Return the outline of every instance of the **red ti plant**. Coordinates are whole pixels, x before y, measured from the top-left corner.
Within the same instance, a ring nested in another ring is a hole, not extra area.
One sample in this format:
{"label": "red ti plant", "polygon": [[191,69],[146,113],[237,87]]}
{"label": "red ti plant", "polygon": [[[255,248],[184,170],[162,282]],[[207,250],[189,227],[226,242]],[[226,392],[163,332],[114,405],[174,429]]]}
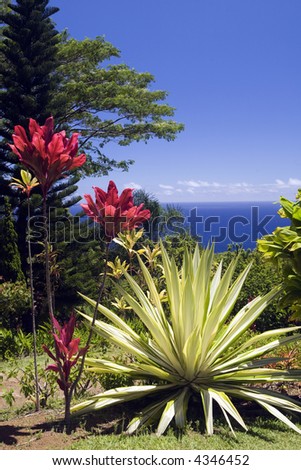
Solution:
{"label": "red ti plant", "polygon": [[54,133],[54,122],[53,117],[49,117],[45,122],[44,126],[40,126],[33,118],[29,120],[29,139],[24,128],[19,125],[15,126],[12,138],[15,145],[10,145],[13,152],[18,156],[21,163],[27,168],[32,171],[40,183],[45,198],[50,188],[65,172],[81,166],[85,163],[86,159],[84,154],[77,156],[78,148],[78,133],[73,133],[69,140],[66,136],[65,131]]}
{"label": "red ti plant", "polygon": [[143,203],[135,207],[133,200],[133,190],[129,188],[125,189],[118,197],[118,191],[114,181],[109,182],[107,193],[98,187],[93,187],[95,194],[95,203],[90,195],[84,195],[84,196],[88,204],[80,204],[88,217],[92,218],[97,223],[101,224],[104,228],[106,241],[109,242],[120,232],[131,230],[141,225],[150,218],[150,210],[143,210]]}
{"label": "red ti plant", "polygon": [[51,370],[59,374],[57,381],[60,388],[64,393],[65,399],[65,421],[68,422],[70,417],[70,407],[72,395],[70,392],[72,384],[70,377],[71,370],[77,363],[80,357],[84,355],[88,347],[79,348],[80,338],[73,338],[76,318],[74,314],[72,314],[68,322],[61,326],[52,314],[52,321],[54,329],[52,333],[55,345],[55,353],[52,353],[46,345],[42,345],[44,350],[55,363],[47,366],[46,370]]}
{"label": "red ti plant", "polygon": [[21,163],[28,169],[33,172],[40,184],[43,196],[43,215],[45,223],[45,236],[44,240],[45,250],[46,285],[48,302],[49,316],[53,315],[52,296],[50,273],[49,251],[48,242],[47,211],[46,202],[47,198],[47,194],[51,186],[67,172],[83,165],[87,157],[83,154],[77,156],[78,148],[78,133],[74,133],[69,140],[66,136],[65,131],[54,133],[54,118],[50,116],[42,127],[33,119],[29,119],[29,138],[25,129],[19,125],[15,126],[12,137],[14,145],[10,145],[13,152],[18,156]]}

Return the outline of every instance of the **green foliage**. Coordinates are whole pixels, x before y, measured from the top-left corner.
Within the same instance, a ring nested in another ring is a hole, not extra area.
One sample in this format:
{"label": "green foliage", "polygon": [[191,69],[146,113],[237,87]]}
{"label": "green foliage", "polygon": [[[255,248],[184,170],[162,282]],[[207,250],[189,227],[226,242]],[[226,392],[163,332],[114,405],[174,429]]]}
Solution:
{"label": "green foliage", "polygon": [[142,189],[134,190],[134,205],[138,206],[143,203],[143,209],[147,209],[150,211],[151,215],[150,219],[146,221],[143,225],[144,230],[149,239],[153,240],[157,240],[159,236],[161,217],[163,213],[163,209],[156,197],[150,193]]}
{"label": "green foliage", "polygon": [[4,328],[0,328],[0,354],[3,360],[15,356],[17,352],[16,350],[16,346],[14,338],[14,335],[12,331]]}
{"label": "green foliage", "polygon": [[27,356],[31,354],[33,349],[33,339],[31,334],[29,333],[24,333],[20,328],[15,335],[15,341],[19,357],[20,356]]}
{"label": "green foliage", "polygon": [[[279,295],[280,289],[275,286],[269,293],[255,298],[242,307],[238,313],[231,317],[233,309],[250,269],[250,265],[245,268],[233,282],[233,277],[237,260],[233,260],[222,276],[222,263],[220,263],[212,276],[214,261],[213,249],[203,251],[201,257],[197,245],[193,254],[185,250],[180,270],[177,266],[175,260],[169,257],[161,242],[163,273],[165,278],[169,316],[167,320],[165,303],[161,298],[152,276],[139,257],[139,264],[147,286],[147,294],[128,273],[124,274],[132,293],[116,283],[116,288],[144,325],[147,333],[137,334],[130,326],[111,310],[102,304],[97,308],[107,321],[96,320],[95,329],[100,335],[132,357],[127,363],[96,358],[86,358],[86,364],[91,372],[123,374],[140,381],[134,385],[105,391],[73,407],[73,412],[77,414],[99,410],[110,405],[135,400],[148,399],[148,405],[129,424],[128,433],[132,433],[142,426],[146,426],[159,421],[156,434],[161,435],[174,419],[177,428],[185,428],[188,408],[194,396],[199,400],[204,412],[207,434],[213,434],[213,416],[214,404],[218,404],[232,432],[231,418],[247,430],[246,425],[232,399],[252,400],[300,434],[301,430],[280,411],[301,413],[301,407],[298,402],[263,387],[253,388],[253,384],[297,381],[301,379],[301,369],[282,370],[268,366],[282,361],[282,357],[266,357],[278,347],[301,339],[301,334],[292,335],[299,327],[269,330],[243,341],[245,334],[273,299]],[[95,306],[94,300],[84,297],[90,305]],[[83,317],[91,323],[92,318],[82,312]]]}
{"label": "green foliage", "polygon": [[14,227],[14,223],[10,204],[8,198],[5,198],[4,215],[0,221],[0,244],[1,248],[0,269],[0,279],[13,282],[24,281],[24,275],[21,268],[21,263],[20,254],[18,248],[18,239],[16,231]]}
{"label": "green foliage", "polygon": [[278,213],[284,218],[290,219],[290,225],[286,227],[278,227],[271,235],[267,235],[258,241],[258,248],[263,254],[264,259],[273,263],[277,266],[283,268],[284,284],[284,294],[281,299],[281,303],[284,307],[288,306],[293,313],[293,319],[301,319],[301,189],[298,190],[295,203],[283,197],[280,198],[281,208]]}
{"label": "green foliage", "polygon": [[78,295],[78,290],[94,296],[97,295],[98,280],[103,270],[103,254],[97,243],[93,242],[80,244],[75,242],[66,245],[64,249],[59,255],[58,260],[61,272],[56,293],[56,304],[61,313],[65,314],[81,302],[81,300]]}
{"label": "green foliage", "polygon": [[6,62],[1,64],[1,81],[5,92],[1,94],[1,108],[5,118],[6,130],[11,130],[11,124],[19,123],[24,126],[26,118],[35,117],[42,123],[49,114],[49,94],[55,85],[53,73],[56,67],[56,51],[58,40],[57,33],[50,18],[59,9],[47,6],[48,0],[18,0],[13,4],[8,5],[10,10],[2,17],[3,24],[9,25],[3,31],[4,39],[1,44],[1,52],[5,58]]}
{"label": "green foliage", "polygon": [[113,374],[107,373],[105,374],[97,374],[97,375],[102,386],[105,390],[114,389],[120,387],[125,387],[133,385],[133,380],[129,377],[124,374]]}
{"label": "green foliage", "polygon": [[0,327],[0,355],[3,360],[11,360],[19,358],[30,355],[32,353],[33,345],[33,339],[31,333],[24,333],[21,329],[13,330]]}
{"label": "green foliage", "polygon": [[[282,273],[275,266],[263,262],[262,254],[256,250],[244,250],[238,246],[235,250],[231,245],[227,252],[215,255],[217,261],[223,260],[223,266],[225,270],[233,259],[238,256],[237,264],[234,274],[234,278],[251,263],[251,269],[238,298],[233,310],[234,315],[247,303],[259,295],[263,295],[264,293],[269,291],[276,285],[280,285],[283,281]],[[253,327],[256,330],[261,332],[267,329],[280,328],[289,326],[288,314],[287,310],[279,307],[279,299],[274,299],[267,307],[257,320]]]}
{"label": "green foliage", "polygon": [[181,208],[173,205],[168,205],[164,208],[159,202],[156,197],[142,189],[134,191],[134,204],[137,205],[143,204],[145,209],[149,209],[152,217],[143,224],[145,235],[150,239],[148,240],[156,241],[160,238],[164,238],[167,236],[173,236],[182,238],[187,236],[188,239],[190,237],[183,228],[184,217]]}
{"label": "green foliage", "polygon": [[19,124],[27,127],[29,116],[43,123],[50,113],[49,104],[50,93],[56,85],[56,80],[53,73],[56,68],[56,49],[58,41],[57,33],[49,16],[59,10],[53,7],[47,7],[48,0],[16,0],[1,16],[1,21],[4,26],[2,32],[3,38],[0,44],[0,82],[1,86],[0,103],[0,139],[0,180],[4,181],[0,193],[5,194],[9,193],[7,175],[12,176],[15,170],[16,157],[10,152],[7,143],[11,138],[11,134],[15,125]]}
{"label": "green foliage", "polygon": [[[186,250],[193,250],[195,246],[196,242],[195,238],[190,235],[188,231],[174,235],[168,235],[164,238],[164,242],[167,252],[170,257],[174,258],[177,265],[179,267],[181,266],[184,254]],[[202,247],[199,248],[202,249]]]}
{"label": "green foliage", "polygon": [[22,325],[22,319],[27,315],[30,310],[30,294],[29,290],[23,282],[19,282],[17,283],[4,283],[0,284],[0,326],[6,328],[14,329]]}
{"label": "green foliage", "polygon": [[[24,396],[26,398],[35,403],[35,381],[34,368],[32,363],[28,363],[24,368],[17,366],[12,366],[8,374],[7,373],[8,378],[15,377],[19,383],[20,387],[20,391]],[[42,407],[46,407],[48,404],[49,398],[54,399],[57,386],[55,373],[50,372],[45,370],[45,367],[38,366],[38,374],[39,382],[38,382],[40,397],[40,403]]]}
{"label": "green foliage", "polygon": [[33,342],[32,335],[25,333],[20,329],[16,331],[4,328],[0,328],[0,354],[3,359],[10,360],[10,359],[29,355],[32,351],[33,347]]}
{"label": "green foliage", "polygon": [[[12,177],[18,177],[20,165],[18,159],[10,150],[7,144],[11,141],[11,136],[15,125],[21,124],[26,129],[28,125],[28,118],[35,118],[41,125],[52,112],[50,103],[52,94],[56,92],[59,85],[56,74],[57,66],[57,51],[59,36],[50,17],[59,9],[48,5],[48,0],[17,0],[7,8],[1,18],[3,25],[3,39],[0,43],[0,159],[0,196],[10,194],[16,218],[16,226],[19,237],[18,242],[21,257],[23,272],[27,267],[27,248],[26,244],[27,206],[24,195],[20,195],[13,191],[9,185]],[[57,183],[50,192],[48,202],[50,206],[57,206],[57,215],[61,215],[62,210],[79,201],[79,197],[71,197],[77,187],[78,176],[74,175]],[[41,199],[39,187],[32,192],[35,200],[30,207],[32,215],[40,214]],[[39,290],[45,290],[43,284]]]}
{"label": "green foliage", "polygon": [[51,107],[57,122],[63,126],[67,125],[80,132],[82,136],[82,147],[88,156],[89,164],[83,167],[87,174],[94,174],[101,175],[106,174],[114,167],[126,169],[133,161],[126,161],[118,162],[104,154],[103,148],[108,142],[113,141],[123,146],[136,141],[147,141],[153,137],[173,140],[184,127],[169,118],[174,115],[174,109],[164,103],[167,95],[165,91],[151,89],[154,78],[149,72],[140,73],[124,64],[103,65],[119,56],[118,49],[100,37],[78,41],[62,33],[58,54],[59,66],[56,73],[60,85],[53,95]]}
{"label": "green foliage", "polygon": [[8,405],[10,407],[12,407],[15,401],[14,392],[13,388],[8,390],[3,390],[2,394],[1,395],[2,397]]}

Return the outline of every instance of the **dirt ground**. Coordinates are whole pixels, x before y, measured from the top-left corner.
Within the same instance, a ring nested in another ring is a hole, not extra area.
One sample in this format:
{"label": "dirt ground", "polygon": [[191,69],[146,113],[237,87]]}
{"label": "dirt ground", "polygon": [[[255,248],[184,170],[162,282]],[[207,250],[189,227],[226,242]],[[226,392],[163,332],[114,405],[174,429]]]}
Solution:
{"label": "dirt ground", "polygon": [[[74,442],[96,433],[109,433],[114,431],[118,426],[123,410],[117,407],[116,408],[102,412],[101,415],[83,418],[77,421],[73,421],[71,428],[71,433],[67,435],[63,420],[63,413],[57,410],[42,409],[40,412],[26,411],[8,420],[1,421],[1,414],[0,417],[0,450],[50,450],[58,450],[69,449]],[[3,390],[13,389],[15,400],[13,406],[13,410],[19,410],[22,406],[30,404],[30,400],[25,398],[20,392],[18,380],[14,378],[7,379],[5,376],[1,385],[0,398],[0,411],[9,411],[9,406],[2,396]]]}
{"label": "dirt ground", "polygon": [[[20,416],[16,416],[6,421],[0,421],[0,450],[57,450],[70,449],[73,443],[90,435],[101,434],[107,434],[115,432],[120,427],[124,428],[124,421],[122,417],[127,410],[131,416],[133,412],[128,405],[118,406],[103,410],[101,414],[85,417],[78,421],[73,421],[71,432],[67,435],[63,420],[63,415],[56,410],[43,410],[39,412],[23,412]],[[271,388],[289,395],[297,399],[301,400],[301,382],[293,385],[274,384]],[[10,379],[5,388],[13,388],[15,398],[14,409],[20,408],[27,400],[19,393],[17,379]],[[0,392],[0,411],[9,409]]]}
{"label": "dirt ground", "polygon": [[114,432],[118,427],[123,425],[122,410],[117,408],[112,411],[105,410],[97,416],[90,416],[78,421],[73,421],[71,427],[70,434],[66,434],[66,429],[63,422],[63,415],[54,410],[45,410],[38,412],[33,412],[5,421],[0,422],[0,450],[59,450],[70,449],[73,443],[90,435],[110,433]]}

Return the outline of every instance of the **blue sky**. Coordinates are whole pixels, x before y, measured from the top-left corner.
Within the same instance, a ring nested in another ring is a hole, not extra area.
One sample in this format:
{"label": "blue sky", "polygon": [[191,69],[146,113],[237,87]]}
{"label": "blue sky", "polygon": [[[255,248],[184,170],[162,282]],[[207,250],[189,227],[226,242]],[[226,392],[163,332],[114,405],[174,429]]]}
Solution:
{"label": "blue sky", "polygon": [[60,12],[52,16],[59,30],[67,28],[71,36],[80,39],[102,35],[122,52],[120,61],[140,71],[150,71],[156,78],[155,88],[167,90],[169,94],[167,102],[176,109],[175,120],[185,123],[185,129],[173,143],[157,140],[121,147],[112,144],[107,149],[107,154],[119,159],[134,159],[135,163],[126,174],[115,170],[107,177],[82,180],[79,191],[91,193],[92,184],[105,188],[110,178],[115,180],[120,189],[127,187],[144,188],[163,202],[205,201],[266,200],[277,201],[280,195],[293,198],[301,181],[301,64],[300,60],[301,42],[301,1],[297,0],[117,0],[110,1],[94,0],[51,0],[50,4],[60,8]]}

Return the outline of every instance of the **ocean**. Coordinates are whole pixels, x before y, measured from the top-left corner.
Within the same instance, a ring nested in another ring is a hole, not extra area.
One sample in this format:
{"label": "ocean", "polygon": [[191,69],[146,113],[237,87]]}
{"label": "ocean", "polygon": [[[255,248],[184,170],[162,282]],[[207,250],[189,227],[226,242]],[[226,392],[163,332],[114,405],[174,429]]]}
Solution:
{"label": "ocean", "polygon": [[[168,205],[177,208],[181,210],[185,219],[183,223],[184,226],[192,236],[196,236],[199,242],[204,246],[214,242],[216,252],[221,252],[226,251],[229,245],[241,244],[244,249],[254,249],[256,246],[256,241],[263,236],[272,232],[279,226],[286,226],[290,223],[289,219],[284,219],[279,216],[277,212],[280,207],[279,203],[267,202],[247,202],[206,202],[184,203],[172,203]],[[161,204],[165,207],[168,204]]]}
{"label": "ocean", "polygon": [[[161,203],[164,208],[168,206],[178,209],[182,212],[183,216],[182,222],[172,218],[167,223],[167,233],[172,234],[184,233],[186,231],[193,236],[204,246],[215,243],[215,252],[222,252],[227,250],[229,245],[234,245],[239,244],[245,249],[249,249],[253,250],[256,246],[256,241],[263,236],[272,232],[279,226],[284,226],[289,225],[290,220],[281,218],[277,213],[280,207],[279,203],[267,202],[214,202],[176,203]],[[81,211],[81,207],[77,205],[71,208],[71,213],[74,215]]]}

